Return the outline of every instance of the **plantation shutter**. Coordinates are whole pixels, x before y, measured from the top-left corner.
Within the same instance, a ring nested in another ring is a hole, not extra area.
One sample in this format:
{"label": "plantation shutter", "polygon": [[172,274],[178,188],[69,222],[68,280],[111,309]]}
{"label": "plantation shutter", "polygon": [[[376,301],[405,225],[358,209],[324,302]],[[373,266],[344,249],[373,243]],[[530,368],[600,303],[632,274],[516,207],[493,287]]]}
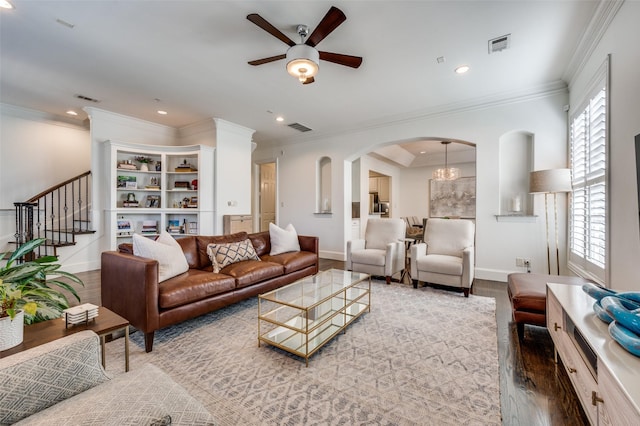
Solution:
{"label": "plantation shutter", "polygon": [[572,116],[570,124],[570,150],[572,177],[572,189],[570,207],[569,264],[571,269],[583,276],[590,276],[601,282],[605,283],[607,253],[607,97],[606,78],[603,76],[592,91],[586,103]]}

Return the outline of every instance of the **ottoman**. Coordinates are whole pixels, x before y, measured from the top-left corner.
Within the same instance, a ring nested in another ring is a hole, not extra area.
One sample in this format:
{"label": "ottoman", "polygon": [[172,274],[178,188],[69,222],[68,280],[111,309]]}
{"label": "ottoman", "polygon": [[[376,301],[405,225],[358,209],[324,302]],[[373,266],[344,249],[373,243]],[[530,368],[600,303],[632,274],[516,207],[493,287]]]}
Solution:
{"label": "ottoman", "polygon": [[523,339],[524,335],[524,325],[528,324],[542,327],[546,327],[546,286],[547,282],[559,283],[571,285],[581,285],[592,281],[581,277],[573,276],[562,276],[541,274],[525,273],[512,273],[508,275],[508,294],[512,309],[513,320],[516,324],[519,339]]}

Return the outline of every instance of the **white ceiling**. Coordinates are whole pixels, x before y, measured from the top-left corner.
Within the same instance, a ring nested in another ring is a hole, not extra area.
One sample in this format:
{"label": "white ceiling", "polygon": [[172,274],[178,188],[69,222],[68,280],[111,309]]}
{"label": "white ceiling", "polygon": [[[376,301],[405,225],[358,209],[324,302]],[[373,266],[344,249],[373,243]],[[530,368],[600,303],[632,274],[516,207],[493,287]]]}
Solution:
{"label": "white ceiling", "polygon": [[[12,0],[15,10],[0,10],[0,102],[63,116],[68,109],[79,111],[78,121],[87,119],[81,107],[91,106],[175,127],[179,127],[217,117],[257,130],[253,138],[259,147],[396,120],[405,117],[544,90],[564,84],[575,70],[581,40],[598,8],[598,1],[580,0],[535,1],[513,0],[491,1],[221,1],[186,0],[172,1],[109,0],[61,1]],[[316,47],[320,50],[364,57],[361,68],[355,69],[321,61],[315,84],[303,85],[286,73],[284,60],[253,67],[247,61],[285,53],[288,46],[245,19],[249,13],[257,13],[296,42],[296,24],[306,24],[313,30],[332,4],[344,12],[348,19]],[[488,40],[511,33],[511,49],[488,55]],[[314,130],[304,134],[285,126],[297,122]],[[416,156],[425,146],[410,142],[403,147]],[[470,64],[471,70],[465,75],[454,74],[455,66]],[[75,98],[77,94],[100,100],[97,104]],[[167,110],[168,116],[157,115],[157,109]],[[286,118],[282,124],[275,121],[277,114]],[[436,62],[443,55],[445,63]]]}

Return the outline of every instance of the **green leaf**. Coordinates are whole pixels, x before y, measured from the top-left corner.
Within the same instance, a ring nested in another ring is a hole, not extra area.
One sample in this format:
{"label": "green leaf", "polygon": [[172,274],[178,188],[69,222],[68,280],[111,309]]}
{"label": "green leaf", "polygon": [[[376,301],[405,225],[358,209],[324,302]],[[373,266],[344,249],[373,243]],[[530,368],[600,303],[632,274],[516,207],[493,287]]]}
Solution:
{"label": "green leaf", "polygon": [[45,242],[45,238],[35,239],[30,241],[20,246],[17,250],[13,252],[7,263],[6,267],[10,267],[14,261],[31,252],[37,247]]}

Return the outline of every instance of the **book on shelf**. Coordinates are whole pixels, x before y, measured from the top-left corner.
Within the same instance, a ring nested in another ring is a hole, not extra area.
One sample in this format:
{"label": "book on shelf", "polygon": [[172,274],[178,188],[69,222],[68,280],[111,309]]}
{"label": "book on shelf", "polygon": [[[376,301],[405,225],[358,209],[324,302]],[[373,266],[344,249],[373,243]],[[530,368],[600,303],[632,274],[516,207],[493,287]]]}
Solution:
{"label": "book on shelf", "polygon": [[117,167],[118,169],[127,170],[138,170],[136,166],[134,164],[128,163],[119,163]]}
{"label": "book on shelf", "polygon": [[156,234],[157,232],[157,221],[151,220],[145,220],[142,222],[142,226],[141,233],[146,234]]}
{"label": "book on shelf", "polygon": [[170,220],[168,221],[167,232],[168,232],[172,234],[179,234],[184,232],[184,228],[180,225],[180,221],[178,220]]}

